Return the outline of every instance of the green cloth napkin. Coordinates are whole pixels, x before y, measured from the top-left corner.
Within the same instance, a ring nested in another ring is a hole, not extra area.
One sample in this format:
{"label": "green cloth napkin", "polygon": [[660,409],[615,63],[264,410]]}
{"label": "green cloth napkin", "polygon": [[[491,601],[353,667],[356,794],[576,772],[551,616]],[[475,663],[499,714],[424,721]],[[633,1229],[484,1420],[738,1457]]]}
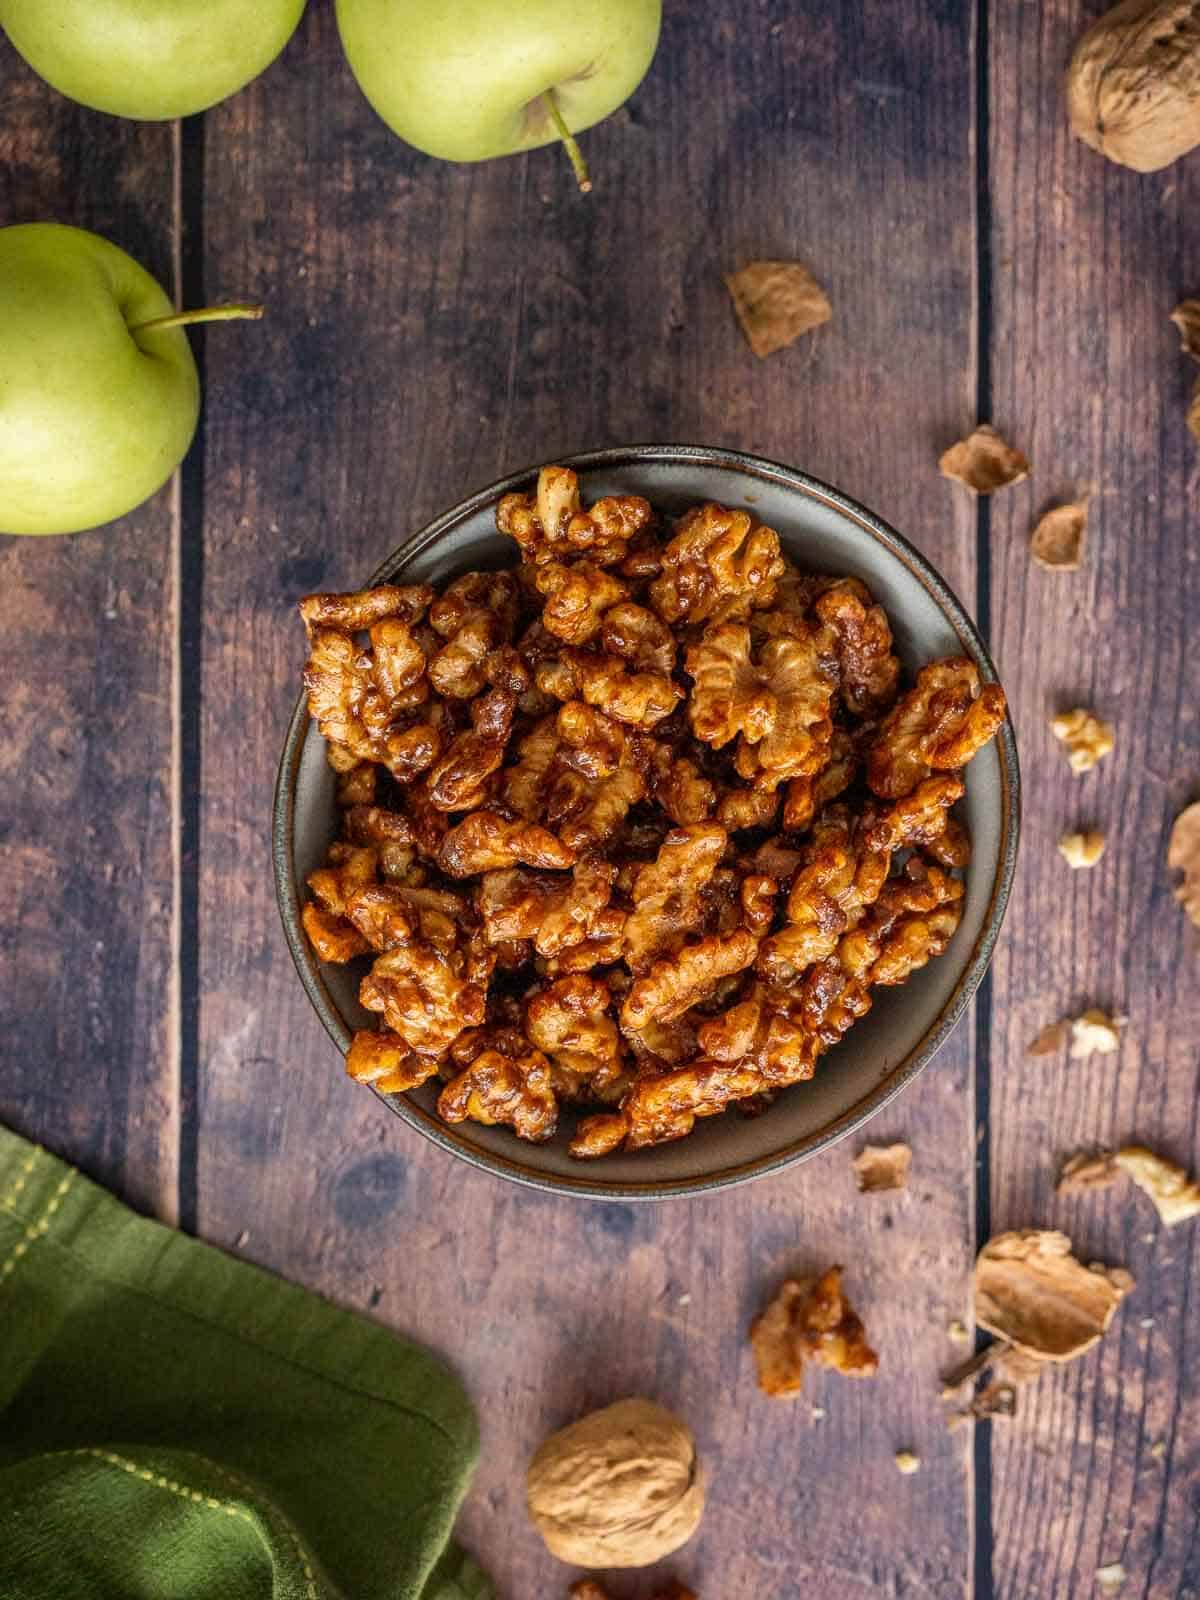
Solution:
{"label": "green cloth napkin", "polygon": [[135,1214],[58,1159],[0,1126],[0,1596],[5,1600],[343,1600],[492,1600],[491,1584],[448,1538],[477,1454],[477,1423],[469,1400],[455,1377],[427,1351],[276,1278]]}

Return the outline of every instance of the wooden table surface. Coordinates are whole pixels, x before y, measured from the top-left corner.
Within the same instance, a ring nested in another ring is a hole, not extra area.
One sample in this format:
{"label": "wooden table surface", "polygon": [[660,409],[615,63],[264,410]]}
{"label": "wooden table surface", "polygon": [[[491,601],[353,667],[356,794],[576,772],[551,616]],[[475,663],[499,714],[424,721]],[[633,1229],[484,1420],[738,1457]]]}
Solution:
{"label": "wooden table surface", "polygon": [[[79,109],[42,85],[0,40],[0,223],[50,218],[99,230],[143,260],[186,304],[261,297],[267,320],[199,335],[206,418],[177,485],[114,528],[70,540],[0,540],[0,855],[9,908],[0,942],[1,1116],[144,1208],[439,1347],[464,1373],[482,1410],[484,1453],[460,1528],[507,1600],[558,1600],[567,1580],[526,1523],[522,1468],[542,1435],[590,1406],[634,1391],[656,1395],[692,1420],[715,1483],[702,1533],[667,1567],[709,1599],[1092,1596],[1099,1566],[1124,1564],[1124,1597],[1200,1596],[1200,1340],[1195,1339],[1200,1228],[1163,1229],[1148,1203],[1124,1190],[1065,1200],[1053,1192],[1061,1152],[1133,1136],[1195,1166],[1200,1015],[1194,935],[1173,901],[1164,856],[1171,817],[1197,792],[1200,660],[1187,645],[1200,604],[1197,449],[1182,423],[1192,377],[1167,314],[1200,284],[1200,154],[1152,177],[1113,167],[1067,134],[1060,76],[1096,0],[913,1],[671,0],[656,65],[630,103],[585,139],[597,189],[583,199],[555,150],[473,168],[437,164],[398,143],[368,109],[344,65],[328,0],[316,0],[283,58],[256,84],[199,120],[143,127]],[[912,1143],[915,1178],[903,1196],[858,1197],[844,1144],[798,1170],[712,1198],[638,1207],[531,1195],[454,1164],[348,1083],[295,978],[276,916],[268,848],[271,783],[304,652],[293,602],[313,587],[350,587],[428,517],[502,473],[577,449],[646,439],[736,446],[800,465],[881,511],[939,566],[988,631],[1018,724],[1027,804],[1021,866],[994,968],[969,1021],[871,1133]],[[978,1241],[1003,1227],[1061,1225],[1084,1258],[1126,1264],[1139,1283],[1100,1349],[1042,1378],[1013,1422],[947,1431],[938,1392]],[[841,1259],[883,1366],[870,1385],[818,1374],[790,1409],[757,1394],[743,1336],[753,1309],[782,1273]],[[720,274],[761,256],[804,259],[830,291],[834,321],[787,352],[756,363],[735,325]],[[937,475],[937,453],[979,418],[991,418],[1031,455],[1033,479],[979,504]],[[1026,533],[1046,502],[1085,485],[1095,490],[1085,570],[1065,577],[1030,567]],[[1023,1053],[1042,1023],[1093,1002],[1130,1017],[1120,1053],[1077,1064]],[[1116,752],[1092,775],[1071,777],[1046,725],[1050,711],[1083,700],[1116,723]],[[1109,832],[1109,851],[1096,871],[1070,874],[1054,850],[1062,828],[1083,820]],[[615,1579],[617,1600],[648,1600],[648,1578]],[[902,1446],[920,1453],[921,1472],[901,1478],[892,1459]]]}

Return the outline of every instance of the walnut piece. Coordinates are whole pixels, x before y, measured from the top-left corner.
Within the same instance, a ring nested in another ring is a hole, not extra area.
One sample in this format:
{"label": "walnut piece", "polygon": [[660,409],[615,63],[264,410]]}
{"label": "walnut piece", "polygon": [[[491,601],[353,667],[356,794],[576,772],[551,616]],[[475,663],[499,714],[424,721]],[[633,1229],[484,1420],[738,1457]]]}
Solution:
{"label": "walnut piece", "polygon": [[1183,1168],[1143,1146],[1130,1145],[1120,1149],[1114,1158],[1117,1168],[1129,1176],[1152,1200],[1164,1224],[1171,1226],[1200,1214],[1200,1183],[1190,1178]]}
{"label": "walnut piece", "polygon": [[387,1030],[359,1030],[354,1033],[346,1059],[346,1070],[349,1076],[359,1082],[373,1085],[379,1092],[392,1093],[408,1092],[437,1073],[437,1058],[416,1055],[400,1036]]}
{"label": "walnut piece", "polygon": [[814,609],[817,617],[833,634],[838,665],[840,697],[847,710],[855,716],[876,717],[886,712],[895,701],[901,664],[893,651],[892,633],[883,608],[864,600],[851,583],[839,583],[824,592],[817,600]]}
{"label": "walnut piece", "polygon": [[940,458],[939,466],[943,475],[962,483],[976,495],[989,495],[999,489],[1020,482],[1029,475],[1029,463],[1025,456],[1009,444],[991,424],[980,424],[968,436],[949,448]]}
{"label": "walnut piece", "polygon": [[682,1420],[650,1399],[626,1399],[592,1412],[549,1437],[538,1449],[529,1466],[526,1484],[528,1511],[552,1555],[569,1564],[604,1569],[646,1566],[674,1552],[696,1532],[704,1509],[705,1481],[691,1432]]}
{"label": "walnut piece", "polygon": [[817,1278],[786,1279],[769,1305],[751,1326],[750,1337],[760,1388],[773,1397],[795,1399],[800,1393],[806,1364],[823,1365],[850,1377],[872,1377],[878,1369],[878,1358],[867,1343],[863,1326],[841,1291],[842,1267],[833,1265]]}
{"label": "walnut piece", "polygon": [[577,474],[571,469],[548,465],[540,470],[535,496],[513,493],[502,498],[496,512],[497,529],[517,540],[525,560],[540,565],[548,561],[568,560],[584,556],[601,568],[615,565],[623,559],[631,541],[652,521],[650,503],[638,496],[603,497],[584,512],[581,503]]}
{"label": "walnut piece", "polygon": [[829,299],[808,268],[797,262],[773,261],[754,261],[724,277],[734,308],[752,352],[761,359],[789,345],[802,335],[828,321],[833,313]]}
{"label": "walnut piece", "polygon": [[912,1156],[911,1147],[901,1142],[884,1147],[871,1145],[865,1146],[852,1163],[859,1191],[863,1193],[906,1189],[908,1182]]}
{"label": "walnut piece", "polygon": [[597,1098],[606,1098],[606,1092],[621,1079],[624,1070],[617,1027],[611,1016],[611,996],[605,983],[582,974],[561,978],[530,998],[525,1013],[526,1031],[531,1042],[547,1056],[560,1071],[571,1079],[588,1084]]}
{"label": "walnut piece", "polygon": [[909,1450],[896,1451],[894,1459],[897,1470],[903,1475],[912,1475],[920,1471],[921,1459],[919,1455]]}
{"label": "walnut piece", "polygon": [[1093,1054],[1109,1054],[1118,1050],[1120,1041],[1120,1031],[1125,1022],[1125,1017],[1109,1014],[1098,1008],[1090,1008],[1079,1016],[1069,1020],[1070,1036],[1069,1056],[1073,1059],[1083,1059]]}
{"label": "walnut piece", "polygon": [[438,849],[438,863],[451,878],[463,878],[519,864],[546,869],[566,870],[575,864],[575,854],[546,829],[520,819],[509,821],[494,811],[481,810],[472,813],[445,834]]}
{"label": "walnut piece", "polygon": [[465,1028],[481,1025],[486,1011],[485,990],[462,973],[461,963],[429,946],[415,941],[400,945],[379,956],[360,987],[359,1000],[367,1010],[381,1013],[385,1025],[418,1053],[435,1056],[442,1054]]}
{"label": "walnut piece", "polygon": [[438,1098],[438,1113],[446,1122],[457,1123],[468,1119],[489,1125],[502,1124],[511,1126],[518,1137],[531,1142],[543,1142],[553,1135],[557,1122],[558,1102],[553,1088],[550,1064],[542,1053],[536,1050],[516,1059],[492,1049],[481,1052],[465,1069],[448,1082]]}
{"label": "walnut piece", "polygon": [[1192,922],[1200,928],[1200,801],[1187,807],[1175,820],[1168,845],[1167,862],[1169,869],[1183,873],[1181,884],[1175,889],[1175,896]]}
{"label": "walnut piece", "polygon": [[998,683],[981,684],[977,667],[965,657],[951,657],[929,664],[918,673],[915,687],[902,696],[883,722],[867,754],[868,784],[874,793],[891,799],[907,795],[934,771],[954,770],[966,765],[994,736],[1006,716],[1006,698]]}
{"label": "walnut piece", "polygon": [[429,622],[434,631],[446,641],[429,659],[429,680],[439,694],[456,699],[468,699],[483,691],[494,652],[511,640],[516,617],[517,586],[512,574],[500,572],[470,572],[454,580],[429,609]]}
{"label": "walnut piece", "polygon": [[1124,1269],[1082,1265],[1072,1254],[1071,1241],[1061,1232],[1030,1230],[1002,1234],[989,1241],[979,1253],[974,1272],[975,1317],[979,1325],[1038,1361],[1062,1362],[1077,1358],[1097,1343],[1108,1327],[1123,1296],[1133,1287],[1133,1278]]}
{"label": "walnut piece", "polygon": [[549,562],[536,569],[535,581],[538,592],[545,597],[542,618],[543,625],[551,634],[569,644],[580,645],[590,642],[600,630],[605,614],[628,596],[628,587],[608,572],[590,562],[582,561],[570,567],[558,562]]}
{"label": "walnut piece", "polygon": [[1083,499],[1050,508],[1041,516],[1030,537],[1030,555],[1037,564],[1051,571],[1073,571],[1081,567],[1087,519],[1087,500]]}
{"label": "walnut piece", "polygon": [[1069,66],[1066,89],[1071,128],[1076,136],[1115,162],[1144,173],[1165,168],[1200,143],[1200,19],[1191,0],[1126,0],[1097,19],[1081,38]]}
{"label": "walnut piece", "polygon": [[1059,853],[1073,870],[1087,869],[1096,865],[1103,855],[1106,847],[1106,836],[1096,829],[1079,832],[1069,832],[1061,836],[1057,842]]}
{"label": "walnut piece", "polygon": [[1066,748],[1068,762],[1072,771],[1078,775],[1093,769],[1114,748],[1114,730],[1111,724],[1100,719],[1085,708],[1076,708],[1055,716],[1050,723],[1052,733]]}
{"label": "walnut piece", "polygon": [[726,849],[728,834],[722,826],[701,822],[668,833],[654,861],[640,868],[631,887],[633,908],[625,924],[624,959],[635,974],[646,971],[657,957],[679,949],[688,935],[701,932],[709,909],[703,895]]}
{"label": "walnut piece", "polygon": [[429,772],[425,782],[425,791],[430,802],[436,809],[446,812],[472,810],[481,807],[486,795],[486,781],[500,768],[511,732],[516,698],[507,690],[493,689],[471,701],[469,710],[471,729],[459,734]]}
{"label": "walnut piece", "polygon": [[1200,361],[1200,299],[1186,299],[1178,304],[1172,313],[1170,319],[1180,332],[1181,350],[1195,360]]}
{"label": "walnut piece", "polygon": [[662,551],[662,572],[650,585],[650,600],[657,614],[668,624],[744,619],[754,610],[771,606],[777,581],[785,570],[776,531],[755,522],[748,513],[709,503],[687,512],[678,522],[674,536]]}

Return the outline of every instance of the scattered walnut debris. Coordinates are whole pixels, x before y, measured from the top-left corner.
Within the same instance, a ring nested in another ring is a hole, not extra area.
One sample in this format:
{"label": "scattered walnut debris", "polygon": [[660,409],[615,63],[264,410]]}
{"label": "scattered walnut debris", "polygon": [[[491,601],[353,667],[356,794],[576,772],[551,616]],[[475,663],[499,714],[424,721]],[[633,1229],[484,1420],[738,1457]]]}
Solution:
{"label": "scattered walnut debris", "polygon": [[1096,1574],[1097,1585],[1103,1594],[1117,1594],[1126,1582],[1127,1574],[1123,1566],[1119,1561],[1097,1569]]}
{"label": "scattered walnut debris", "polygon": [[866,1341],[864,1326],[841,1292],[841,1267],[834,1265],[817,1278],[786,1279],[771,1302],[751,1326],[750,1337],[760,1388],[773,1397],[796,1398],[800,1392],[805,1364],[811,1362],[857,1378],[875,1375],[879,1360]]}
{"label": "scattered walnut debris", "polygon": [[1081,567],[1087,518],[1087,500],[1079,500],[1053,507],[1044,513],[1034,528],[1030,538],[1030,551],[1032,559],[1039,565],[1049,570],[1062,571],[1076,570]]}
{"label": "scattered walnut debris", "polygon": [[[571,1585],[568,1593],[572,1600],[610,1600],[608,1593],[596,1580],[588,1578],[579,1580]],[[669,1581],[664,1588],[657,1589],[651,1600],[700,1600],[694,1591],[677,1581]]]}
{"label": "scattered walnut debris", "polygon": [[1110,753],[1114,746],[1114,731],[1112,726],[1084,708],[1076,708],[1053,717],[1050,725],[1055,738],[1066,746],[1069,764],[1073,772],[1081,774],[1093,769],[1103,757]]}
{"label": "scattered walnut debris", "polygon": [[1080,1150],[1068,1156],[1062,1164],[1056,1184],[1056,1193],[1061,1194],[1071,1194],[1109,1188],[1119,1180],[1120,1172],[1112,1152],[1102,1150],[1094,1151]]}
{"label": "scattered walnut debris", "polygon": [[1026,1048],[1026,1054],[1030,1056],[1039,1056],[1057,1053],[1066,1043],[1070,1035],[1070,1023],[1066,1019],[1045,1025]]}
{"label": "scattered walnut debris", "polygon": [[1167,864],[1170,869],[1182,872],[1184,878],[1174,893],[1193,924],[1200,926],[1200,801],[1187,807],[1175,820],[1168,845]]}
{"label": "scattered walnut debris", "polygon": [[805,333],[828,321],[833,313],[829,299],[808,268],[797,262],[756,261],[724,277],[739,321],[754,354],[761,359],[785,347]]}
{"label": "scattered walnut debris", "polygon": [[1058,839],[1057,847],[1063,858],[1072,869],[1084,869],[1094,867],[1103,856],[1106,846],[1105,834],[1096,830],[1079,832],[1067,832]]}
{"label": "scattered walnut debris", "polygon": [[903,1475],[912,1475],[920,1471],[921,1461],[920,1456],[909,1450],[902,1450],[895,1453],[895,1464],[898,1471]]}
{"label": "scattered walnut debris", "polygon": [[1193,0],[1125,0],[1101,16],[1082,36],[1069,67],[1066,89],[1071,128],[1076,135],[1111,160],[1143,173],[1165,168],[1200,142],[1200,39]]}
{"label": "scattered walnut debris", "polygon": [[1181,350],[1195,360],[1200,361],[1200,299],[1186,299],[1178,304],[1170,318],[1179,330],[1181,339]]}
{"label": "scattered walnut debris", "polygon": [[981,1387],[970,1395],[967,1403],[949,1415],[948,1422],[952,1427],[969,1420],[987,1420],[1015,1415],[1017,1407],[1016,1395],[1019,1385],[1036,1376],[1041,1370],[1040,1362],[1016,1350],[1006,1341],[995,1341],[943,1378],[942,1395],[944,1399],[955,1399],[978,1379]]}
{"label": "scattered walnut debris", "polygon": [[970,1342],[971,1335],[965,1324],[959,1319],[953,1319],[947,1327],[947,1336],[952,1343],[964,1345]]}
{"label": "scattered walnut debris", "polygon": [[989,495],[999,489],[1023,481],[1029,474],[1029,462],[1021,452],[1010,445],[991,424],[980,424],[967,437],[950,447],[940,458],[939,464],[942,475],[960,482],[977,495]]}
{"label": "scattered walnut debris", "polygon": [[893,1190],[901,1190],[907,1187],[911,1164],[912,1154],[910,1147],[902,1142],[883,1147],[868,1144],[855,1158],[852,1164],[860,1193]]}
{"label": "scattered walnut debris", "polygon": [[978,1324],[1036,1361],[1065,1362],[1083,1354],[1101,1339],[1124,1295],[1133,1287],[1133,1278],[1124,1269],[1082,1265],[1072,1254],[1069,1237],[1054,1230],[1027,1230],[1000,1234],[986,1244],[977,1259],[974,1276],[975,1311]]}
{"label": "scattered walnut debris", "polygon": [[1078,1017],[1070,1020],[1071,1039],[1069,1053],[1071,1059],[1083,1059],[1093,1054],[1107,1054],[1115,1052],[1119,1048],[1120,1032],[1127,1019],[1123,1016],[1106,1013],[1098,1008],[1090,1008]]}
{"label": "scattered walnut debris", "polygon": [[1171,1226],[1200,1214],[1200,1183],[1190,1178],[1183,1168],[1142,1146],[1128,1146],[1122,1148],[1114,1158],[1116,1167],[1128,1175],[1152,1200],[1164,1224]]}

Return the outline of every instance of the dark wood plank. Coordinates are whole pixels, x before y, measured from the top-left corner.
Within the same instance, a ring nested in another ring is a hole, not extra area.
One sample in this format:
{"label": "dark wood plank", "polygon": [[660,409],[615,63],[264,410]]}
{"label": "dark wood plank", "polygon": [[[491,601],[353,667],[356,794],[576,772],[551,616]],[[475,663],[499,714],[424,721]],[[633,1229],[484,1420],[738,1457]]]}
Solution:
{"label": "dark wood plank", "polygon": [[[1128,1571],[1124,1597],[1166,1597],[1197,1592],[1195,1408],[1200,1366],[1192,1339],[1200,1237],[1195,1228],[1163,1229],[1147,1200],[1131,1191],[1056,1200],[1054,1186],[1058,1154],[1073,1147],[1138,1139],[1194,1166],[1198,1156],[1196,937],[1173,902],[1164,857],[1170,822],[1200,780],[1196,714],[1200,674],[1188,631],[1200,600],[1194,541],[1197,453],[1183,420],[1194,369],[1180,354],[1168,312],[1200,283],[1190,221],[1200,200],[1200,167],[1194,158],[1153,177],[1118,169],[1067,134],[1060,81],[1076,37],[1101,7],[1060,1],[1049,6],[993,6],[993,163],[995,182],[995,420],[1031,454],[1033,480],[996,498],[993,511],[994,611],[998,656],[1016,707],[1027,801],[1022,870],[997,964],[992,1103],[993,1206],[995,1227],[1060,1225],[1075,1239],[1082,1257],[1126,1264],[1139,1284],[1100,1350],[1041,1383],[1018,1422],[993,1431],[996,1590],[1006,1597],[1092,1595],[1096,1568],[1119,1560]],[[1051,575],[1028,564],[1028,527],[1045,503],[1090,482],[1096,489],[1083,572]],[[1041,1023],[1094,1002],[1130,1016],[1120,1054],[1078,1062],[1022,1055]],[[1051,712],[1077,702],[1093,704],[1116,725],[1116,750],[1093,774],[1072,777],[1046,726]],[[1095,870],[1071,874],[1054,849],[1058,834],[1083,820],[1108,832],[1108,852]]]}
{"label": "dark wood plank", "polygon": [[[466,1172],[409,1136],[345,1081],[297,986],[276,924],[266,840],[274,766],[303,657],[292,603],[306,588],[356,583],[408,530],[500,472],[588,445],[669,438],[742,446],[799,463],[877,506],[925,548],[969,599],[973,589],[973,519],[935,474],[936,439],[968,420],[974,381],[970,29],[961,9],[870,4],[824,15],[776,4],[670,18],[654,74],[630,106],[586,139],[597,191],[581,201],[557,153],[460,171],[407,152],[373,118],[344,70],[329,9],[312,8],[296,41],[269,76],[206,120],[208,290],[262,296],[272,309],[245,341],[210,339],[205,581],[199,1227],[275,1268],[439,1345],[463,1369],[484,1414],[484,1456],[462,1530],[509,1596],[557,1595],[567,1582],[526,1524],[520,1482],[538,1438],[590,1404],[634,1391],[657,1393],[692,1419],[717,1477],[705,1530],[673,1566],[720,1600],[751,1600],[818,1582],[829,1598],[916,1592],[952,1599],[970,1591],[968,1443],[941,1426],[936,1374],[953,1353],[939,1332],[959,1315],[972,1249],[973,1116],[967,1027],[879,1129],[916,1146],[915,1186],[896,1203],[856,1198],[846,1147],[793,1174],[709,1201],[636,1208],[549,1201]],[[776,1408],[756,1394],[743,1336],[760,1298],[789,1267],[843,1259],[885,1366],[874,1386],[814,1382],[810,1407]],[[830,288],[836,321],[793,351],[756,365],[734,322],[720,274],[751,255],[800,255]],[[900,1479],[892,1455],[906,1445],[924,1456],[921,1476]]]}
{"label": "dark wood plank", "polygon": [[[169,1218],[175,1211],[179,1100],[172,1042],[172,794],[176,515],[172,488],[110,529],[65,539],[0,538],[0,779],[6,795],[0,817],[0,858],[9,904],[0,945],[0,1020],[6,1066],[0,1082],[0,1118],[80,1164],[138,1204]],[[0,223],[54,220],[94,229],[126,249],[170,288],[176,252],[172,127],[134,125],[77,108],[39,81],[0,38]]]}

